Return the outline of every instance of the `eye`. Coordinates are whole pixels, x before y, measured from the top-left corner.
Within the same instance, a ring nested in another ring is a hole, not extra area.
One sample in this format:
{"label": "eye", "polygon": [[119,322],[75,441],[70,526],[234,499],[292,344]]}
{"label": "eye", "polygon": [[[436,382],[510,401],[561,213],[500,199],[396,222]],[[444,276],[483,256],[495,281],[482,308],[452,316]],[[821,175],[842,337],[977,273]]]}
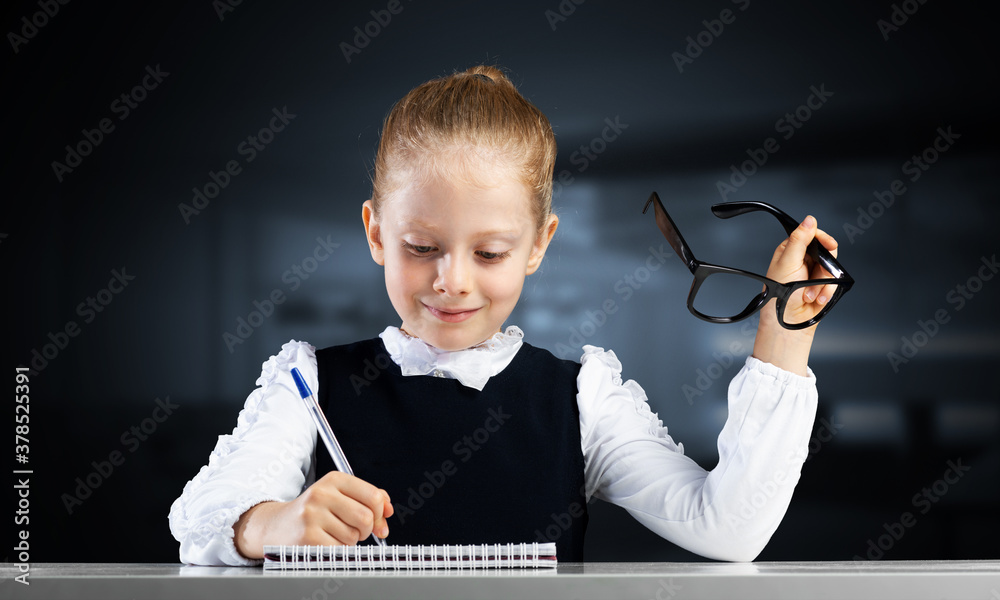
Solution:
{"label": "eye", "polygon": [[511,254],[510,251],[496,252],[478,251],[477,254],[485,261],[491,263],[498,263],[510,257]]}
{"label": "eye", "polygon": [[407,243],[409,242],[402,242],[402,247],[406,250],[415,255],[419,256],[423,256],[429,254],[435,250],[435,248],[431,246],[418,245]]}

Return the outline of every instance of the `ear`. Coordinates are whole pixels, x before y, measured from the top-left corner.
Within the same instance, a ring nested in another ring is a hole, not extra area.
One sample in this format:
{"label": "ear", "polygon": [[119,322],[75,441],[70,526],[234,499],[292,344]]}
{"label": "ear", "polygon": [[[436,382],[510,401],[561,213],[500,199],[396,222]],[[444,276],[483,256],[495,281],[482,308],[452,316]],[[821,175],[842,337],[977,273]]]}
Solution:
{"label": "ear", "polygon": [[559,219],[555,214],[550,214],[545,225],[537,238],[528,261],[526,271],[526,275],[530,275],[537,271],[540,266],[545,253],[552,239],[557,228]]}
{"label": "ear", "polygon": [[374,261],[378,264],[384,266],[385,262],[384,253],[384,247],[381,240],[381,231],[378,221],[374,217],[374,213],[372,200],[368,199],[363,204],[362,213],[362,217],[371,254]]}

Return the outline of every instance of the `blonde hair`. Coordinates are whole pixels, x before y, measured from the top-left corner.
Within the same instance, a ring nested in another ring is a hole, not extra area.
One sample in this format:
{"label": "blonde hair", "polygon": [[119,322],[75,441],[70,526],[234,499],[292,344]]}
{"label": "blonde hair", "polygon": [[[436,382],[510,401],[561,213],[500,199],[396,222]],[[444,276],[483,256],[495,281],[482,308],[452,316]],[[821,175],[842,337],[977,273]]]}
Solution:
{"label": "blonde hair", "polygon": [[374,218],[378,219],[382,205],[404,184],[425,182],[431,175],[444,175],[444,165],[460,165],[460,172],[452,170],[446,174],[479,185],[487,184],[482,177],[484,171],[492,173],[498,168],[523,183],[532,196],[532,210],[540,232],[551,213],[552,182],[556,151],[556,144],[551,124],[542,112],[523,97],[505,74],[496,67],[480,65],[423,83],[411,91],[395,104],[385,119],[374,167],[372,198]]}

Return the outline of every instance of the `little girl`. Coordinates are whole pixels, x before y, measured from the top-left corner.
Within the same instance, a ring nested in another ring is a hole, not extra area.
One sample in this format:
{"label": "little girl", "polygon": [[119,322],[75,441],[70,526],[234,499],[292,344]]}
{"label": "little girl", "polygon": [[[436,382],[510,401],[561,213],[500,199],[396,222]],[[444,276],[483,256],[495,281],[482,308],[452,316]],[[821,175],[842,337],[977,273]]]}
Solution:
{"label": "little girl", "polygon": [[[752,561],[764,547],[785,513],[804,460],[817,403],[815,379],[806,364],[815,328],[793,331],[780,327],[772,305],[762,309],[753,354],[729,386],[729,417],[718,439],[719,464],[709,473],[687,458],[649,407],[644,390],[632,380],[623,382],[615,353],[587,345],[578,364],[528,344],[518,326],[503,326],[519,298],[525,277],[538,269],[559,222],[550,205],[556,142],[549,122],[497,68],[480,66],[420,85],[398,102],[386,118],[375,164],[372,198],[363,203],[362,215],[372,258],[384,268],[387,293],[402,322],[365,341],[322,349],[292,340],[267,361],[231,435],[221,436],[208,461],[171,507],[169,521],[184,563],[259,565],[264,544],[354,545],[373,534],[394,544],[451,544],[556,541],[560,561],[582,561],[588,502],[592,496],[620,505],[657,534],[698,554],[721,560]],[[814,237],[833,252],[837,245],[809,216],[775,251],[766,276],[781,282],[822,277],[805,263],[805,248]],[[289,373],[296,366],[315,392],[356,474],[334,471]],[[815,315],[826,300],[798,293],[788,309]]]}

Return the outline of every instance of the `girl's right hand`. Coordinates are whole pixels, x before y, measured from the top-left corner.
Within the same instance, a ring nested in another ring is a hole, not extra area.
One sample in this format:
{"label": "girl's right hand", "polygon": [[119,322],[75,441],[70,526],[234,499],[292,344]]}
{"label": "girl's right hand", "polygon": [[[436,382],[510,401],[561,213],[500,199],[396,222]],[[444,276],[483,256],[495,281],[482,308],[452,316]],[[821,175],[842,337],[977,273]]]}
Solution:
{"label": "girl's right hand", "polygon": [[240,517],[234,526],[234,542],[238,551],[247,558],[263,558],[263,545],[268,544],[305,545],[353,545],[373,534],[384,539],[389,533],[386,519],[392,515],[393,509],[387,492],[351,475],[333,470],[300,494],[296,499],[289,502],[265,502],[252,507]]}

